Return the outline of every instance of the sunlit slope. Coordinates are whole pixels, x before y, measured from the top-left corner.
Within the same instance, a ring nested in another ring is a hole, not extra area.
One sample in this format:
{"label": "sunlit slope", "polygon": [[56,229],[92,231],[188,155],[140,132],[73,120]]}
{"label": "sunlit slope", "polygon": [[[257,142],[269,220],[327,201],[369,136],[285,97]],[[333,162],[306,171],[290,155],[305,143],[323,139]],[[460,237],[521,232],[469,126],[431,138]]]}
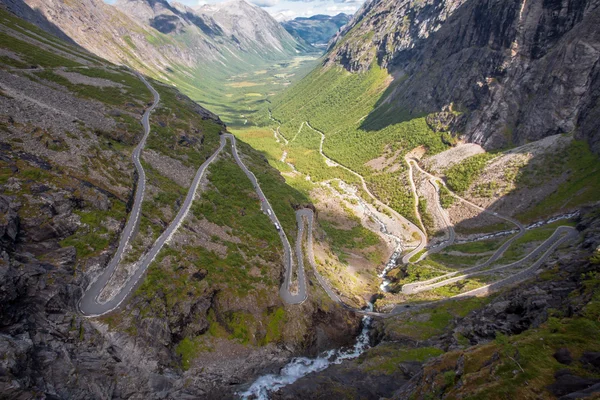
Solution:
{"label": "sunlit slope", "polygon": [[[323,147],[324,153],[334,160],[365,176],[368,183],[377,196],[401,213],[410,217],[414,214],[414,204],[406,183],[406,165],[403,161],[404,155],[417,146],[423,146],[430,155],[444,150],[447,146],[444,142],[447,138],[446,134],[432,131],[428,126],[424,116],[407,116],[403,122],[390,125],[382,129],[373,129],[363,126],[364,119],[369,115],[376,115],[382,107],[378,103],[392,80],[387,71],[374,64],[368,71],[361,73],[350,73],[340,67],[320,67],[274,100],[272,106],[273,118],[282,123],[281,132],[288,139],[292,139],[302,122],[307,122],[314,128],[323,132],[326,137]],[[395,168],[384,170],[369,162],[383,156],[382,163],[397,164]]]}

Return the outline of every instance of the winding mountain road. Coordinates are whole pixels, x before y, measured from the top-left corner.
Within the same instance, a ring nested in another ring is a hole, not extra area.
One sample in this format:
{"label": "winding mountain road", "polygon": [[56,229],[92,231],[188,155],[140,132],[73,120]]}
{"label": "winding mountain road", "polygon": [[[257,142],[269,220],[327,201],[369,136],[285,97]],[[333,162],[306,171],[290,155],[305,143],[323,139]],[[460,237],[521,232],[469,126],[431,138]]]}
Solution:
{"label": "winding mountain road", "polygon": [[[407,163],[409,169],[408,174],[409,172],[409,182],[411,189],[411,193],[413,197],[414,201],[414,211],[417,218],[419,222],[421,231],[427,241],[427,232],[425,226],[423,222],[418,208],[419,204],[419,198],[414,180],[414,176],[412,166],[410,162],[405,158],[405,162]],[[410,259],[408,257],[406,264]]]}
{"label": "winding mountain road", "polygon": [[277,128],[273,131],[274,137],[276,142],[280,144],[280,138],[283,140],[285,145],[289,145],[289,141],[282,135],[281,134],[279,130],[281,125],[281,123],[273,118],[272,114],[270,109],[268,109],[269,117],[269,119],[278,124]]}
{"label": "winding mountain road", "polygon": [[424,232],[412,222],[384,203],[379,200],[369,189],[363,176],[349,168],[336,162],[324,154],[323,149],[323,143],[325,139],[324,133],[312,127],[309,122],[305,122],[310,129],[320,134],[321,138],[319,151],[321,155],[326,161],[329,166],[334,167],[339,167],[349,172],[360,179],[362,188],[373,201],[380,207],[388,211],[394,218],[410,228],[411,231],[417,233],[420,239],[419,245],[409,253],[403,257],[403,262],[407,262],[412,256],[424,249],[427,243],[427,239]]}
{"label": "winding mountain road", "polygon": [[[402,290],[406,295],[429,290],[484,273],[497,271],[511,268],[537,257],[540,253],[544,252],[532,266],[514,276],[469,292],[472,295],[507,285],[527,275],[524,271],[533,271],[539,267],[557,246],[573,237],[572,227],[564,226],[559,227],[550,238],[520,260],[510,264],[483,271],[487,267],[499,259],[514,241],[524,235],[525,227],[517,220],[485,209],[459,196],[446,187],[453,197],[483,212],[505,220],[515,225],[518,230],[517,234],[505,241],[486,262],[466,270],[451,272],[429,280],[404,285]],[[299,234],[297,244],[297,254],[301,259],[301,233],[306,219],[308,224],[307,247],[308,259],[317,280],[331,299],[345,308],[361,314],[366,314],[374,316],[387,316],[406,311],[409,307],[405,305],[397,305],[390,313],[380,313],[353,308],[342,301],[338,294],[331,288],[326,279],[319,274],[312,250],[312,237],[313,215],[312,210],[297,210],[297,219]],[[342,168],[358,177],[362,185],[363,190],[373,199],[376,204],[384,208],[401,221],[406,222],[414,231],[418,232],[421,239],[420,245],[404,256],[402,260],[405,264],[411,263],[410,259],[424,249],[427,243],[426,236],[423,231],[388,206],[378,200],[369,190],[363,177],[356,172],[332,160],[323,153],[323,144],[325,136],[322,132],[314,128],[306,121],[307,127],[320,134],[321,138],[319,151],[328,166]],[[414,159],[404,158],[409,167],[411,189],[414,197],[418,197],[412,174],[413,166],[428,177],[430,184],[434,187],[436,196],[436,206],[448,230],[449,235],[448,239],[438,246],[421,254],[417,261],[454,243],[456,234],[448,215],[442,207],[439,197],[439,184],[446,185],[439,178],[423,170]],[[453,297],[465,297],[463,294]],[[418,209],[415,204],[416,211],[419,216]]]}
{"label": "winding mountain road", "polygon": [[[303,259],[303,255],[301,247],[302,229],[302,225],[298,222],[298,240],[296,246],[298,269],[297,273],[298,281],[298,289],[296,294],[291,292],[293,273],[293,261],[291,253],[291,246],[283,228],[281,226],[275,212],[261,188],[256,176],[248,169],[239,156],[237,149],[235,136],[228,134],[223,134],[222,138],[229,138],[232,143],[232,153],[237,164],[241,168],[252,183],[255,190],[261,200],[261,207],[276,227],[283,245],[284,253],[284,262],[285,274],[284,281],[280,289],[280,295],[284,302],[288,304],[301,304],[307,299],[308,295],[306,288],[306,279],[304,271]],[[297,221],[300,221],[297,213]]]}
{"label": "winding mountain road", "polygon": [[[225,147],[229,139],[231,146],[231,152],[235,161],[251,182],[261,201],[261,208],[276,228],[283,246],[284,279],[280,288],[280,295],[285,304],[301,304],[308,298],[307,279],[305,273],[303,243],[306,242],[306,253],[317,281],[332,300],[348,310],[367,315],[385,317],[403,312],[408,309],[406,305],[398,305],[387,313],[380,313],[354,308],[344,303],[318,271],[313,251],[313,211],[309,209],[296,210],[296,219],[298,231],[295,250],[297,263],[297,289],[292,291],[294,266],[291,246],[278,218],[263,191],[255,175],[246,166],[239,155],[235,137],[230,134],[221,134],[219,147],[198,169],[183,203],[174,219],[154,243],[148,252],[139,259],[135,270],[116,295],[105,301],[100,301],[100,296],[116,270],[139,223],[146,182],[145,172],[140,161],[140,156],[150,132],[149,117],[160,101],[160,95],[146,80],[143,76],[138,75],[154,96],[154,102],[145,112],[141,121],[144,128],[144,136],[133,152],[132,159],[138,174],[133,207],[121,236],[117,250],[105,269],[88,287],[79,302],[78,307],[82,314],[89,317],[99,316],[117,309],[137,286],[145,272],[164,246],[179,228],[188,214],[205,171]],[[560,226],[552,236],[522,259],[512,264],[497,267],[489,271],[506,269],[536,257],[543,252],[539,259],[530,267],[510,277],[494,283],[453,297],[474,296],[530,277],[558,245],[575,236],[576,232],[572,227]],[[506,241],[485,263],[463,271],[459,277],[457,271],[426,281],[403,285],[403,293],[416,293],[457,281],[481,273],[483,269],[499,258],[513,241],[524,234],[525,227],[515,220],[484,209],[462,198],[451,192],[453,196],[481,210],[511,222],[518,226],[520,232],[512,238]],[[325,134],[313,128],[306,122],[308,127],[321,135],[320,152],[330,166],[338,166],[350,172],[360,179],[363,189],[377,205],[387,210],[396,218],[411,227],[411,231],[418,232],[421,239],[419,246],[402,259],[406,261],[426,247],[426,236],[419,228],[395,211],[377,199],[369,190],[363,177],[354,171],[328,158],[322,151]],[[422,170],[414,160],[407,160],[412,171],[411,161],[423,173],[429,176],[433,185],[439,190],[437,186],[438,178]],[[450,227],[449,219],[440,208],[442,216]],[[450,242],[454,241],[454,230],[450,229]],[[409,308],[412,310],[430,304],[428,303]],[[416,189],[413,182],[412,188],[416,197]]]}
{"label": "winding mountain road", "polygon": [[456,238],[456,233],[449,216],[445,209],[441,205],[440,197],[439,193],[440,189],[437,183],[434,179],[429,179],[429,182],[432,186],[434,190],[435,204],[437,210],[443,221],[448,232],[448,239],[442,243],[433,248],[429,249],[417,259],[417,262],[421,260],[427,256],[431,254],[436,253],[451,245],[455,242]]}
{"label": "winding mountain road", "polygon": [[557,247],[567,241],[576,239],[578,235],[578,231],[574,228],[569,226],[559,226],[552,236],[556,235],[559,230],[566,233],[560,238],[554,241],[550,247],[544,252],[542,256],[529,267],[506,278],[467,292],[456,295],[452,297],[454,299],[477,296],[484,296],[503,287],[517,283],[533,277],[538,269],[546,260]]}
{"label": "winding mountain road", "polygon": [[133,151],[132,158],[138,177],[135,189],[134,203],[125,227],[122,233],[117,250],[102,274],[87,289],[79,303],[79,309],[84,315],[93,316],[100,315],[117,307],[123,299],[118,300],[116,306],[111,302],[107,307],[99,304],[98,297],[114,273],[124,253],[129,242],[139,223],[139,218],[145,190],[146,180],[145,172],[140,161],[140,156],[150,132],[150,128],[149,117],[151,113],[157,106],[160,100],[160,95],[148,82],[142,75],[136,73],[151,92],[154,98],[153,104],[146,110],[141,120],[144,130],[144,134],[140,142]]}
{"label": "winding mountain road", "polygon": [[[490,258],[483,263],[461,271],[457,271],[442,275],[428,280],[411,283],[403,285],[402,292],[406,294],[411,294],[419,292],[419,287],[427,287],[437,282],[445,280],[455,276],[461,273],[476,271],[487,267],[499,259],[510,246],[513,242],[523,236],[526,230],[525,226],[517,220],[485,209],[457,195],[446,187],[449,192],[452,196],[481,211],[507,221],[517,226],[519,232],[507,240],[495,251]],[[440,183],[445,186],[445,183],[435,176],[422,169],[415,160],[409,160],[417,169],[438,184]]]}
{"label": "winding mountain road", "polygon": [[[160,95],[147,81],[143,76],[138,75],[152,93],[154,97],[154,103],[145,112],[141,120],[144,130],[144,134],[140,142],[134,150],[132,157],[138,176],[133,207],[121,236],[117,250],[102,274],[89,285],[79,302],[78,306],[81,313],[89,317],[97,317],[115,310],[126,300],[131,292],[136,288],[145,272],[161,250],[179,228],[188,214],[200,183],[208,166],[214,161],[225,146],[228,139],[231,143],[232,153],[236,162],[252,183],[254,188],[261,200],[261,207],[277,229],[283,245],[284,255],[285,278],[279,293],[286,304],[299,304],[305,301],[307,297],[306,283],[300,239],[297,244],[298,260],[298,289],[296,293],[291,292],[293,269],[293,262],[291,252],[291,246],[283,229],[276,215],[261,188],[254,174],[248,169],[239,156],[237,149],[235,136],[228,134],[221,135],[219,147],[198,169],[184,201],[177,215],[155,242],[149,251],[138,260],[135,272],[128,279],[116,295],[105,301],[100,301],[100,296],[116,270],[138,225],[146,184],[146,175],[140,161],[140,156],[150,132],[149,117],[160,101]],[[301,230],[298,237],[302,237]]]}
{"label": "winding mountain road", "polygon": [[512,263],[498,266],[485,270],[483,265],[476,266],[462,271],[463,274],[455,276],[442,280],[428,284],[422,284],[417,286],[407,285],[403,285],[402,292],[405,294],[414,294],[427,291],[444,286],[479,275],[491,273],[512,268],[524,263],[538,256],[542,252],[546,253],[550,250],[552,250],[565,239],[575,229],[568,226],[559,226],[552,235],[536,248],[529,253],[524,257]]}

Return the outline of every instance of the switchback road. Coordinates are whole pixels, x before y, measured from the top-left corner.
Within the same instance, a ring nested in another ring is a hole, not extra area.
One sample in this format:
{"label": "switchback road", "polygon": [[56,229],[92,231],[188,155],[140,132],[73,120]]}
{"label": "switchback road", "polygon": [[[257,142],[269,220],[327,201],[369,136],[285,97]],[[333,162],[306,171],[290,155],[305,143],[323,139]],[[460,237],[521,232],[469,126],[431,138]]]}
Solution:
{"label": "switchback road", "polygon": [[[135,192],[134,203],[125,227],[121,235],[118,247],[116,252],[103,272],[92,284],[84,294],[79,304],[79,308],[84,315],[99,315],[105,313],[107,308],[115,308],[112,303],[106,308],[97,303],[97,299],[115,271],[122,257],[129,242],[139,223],[140,212],[145,190],[146,181],[145,172],[140,161],[140,156],[150,132],[149,116],[159,103],[160,99],[160,95],[147,81],[143,76],[137,74],[151,92],[154,98],[153,104],[145,112],[141,120],[144,130],[144,134],[140,142],[133,151],[132,158],[138,177]],[[121,299],[117,305],[122,301]]]}
{"label": "switchback road", "polygon": [[321,137],[319,152],[329,166],[334,167],[339,167],[349,172],[355,176],[360,180],[362,188],[369,197],[374,201],[376,205],[390,213],[396,220],[401,221],[402,224],[408,226],[410,231],[416,233],[419,237],[419,245],[403,258],[403,262],[407,262],[412,256],[418,253],[425,248],[427,241],[425,233],[413,223],[386,204],[380,201],[369,189],[363,176],[351,169],[334,161],[324,154],[323,149],[323,144],[325,137],[324,133],[312,127],[308,121],[306,125],[312,130],[318,133]]}
{"label": "switchback road", "polygon": [[[297,273],[298,281],[298,288],[295,294],[291,291],[293,271],[293,262],[291,254],[291,247],[286,235],[276,215],[261,188],[254,174],[248,169],[239,156],[237,149],[235,136],[226,133],[221,136],[219,148],[201,165],[196,174],[185,199],[177,215],[155,242],[149,251],[141,257],[137,264],[135,272],[128,279],[116,295],[106,301],[100,301],[100,295],[115,272],[123,256],[127,246],[139,222],[146,182],[145,172],[140,162],[140,156],[150,132],[149,116],[158,104],[161,97],[142,75],[138,75],[155,97],[151,107],[147,109],[142,118],[142,123],[144,130],[143,138],[134,150],[132,157],[138,175],[134,203],[125,227],[121,235],[117,251],[103,272],[87,288],[79,302],[79,309],[82,314],[90,317],[103,315],[118,308],[140,282],[141,278],[160,251],[182,224],[190,209],[201,181],[208,166],[215,160],[226,144],[228,139],[231,143],[232,153],[236,162],[251,181],[255,190],[261,199],[261,206],[278,231],[284,250],[285,279],[280,290],[281,297],[287,304],[299,304],[306,300],[307,296],[306,283],[300,239],[297,247],[299,268]],[[299,232],[299,239],[303,233]]]}

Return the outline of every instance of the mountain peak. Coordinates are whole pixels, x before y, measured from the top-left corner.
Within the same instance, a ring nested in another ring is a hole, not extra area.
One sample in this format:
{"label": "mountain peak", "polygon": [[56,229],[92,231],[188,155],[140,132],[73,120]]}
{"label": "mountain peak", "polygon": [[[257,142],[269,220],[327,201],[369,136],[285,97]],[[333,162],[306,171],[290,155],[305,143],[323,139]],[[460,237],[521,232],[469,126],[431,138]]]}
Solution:
{"label": "mountain peak", "polygon": [[264,11],[259,7],[245,0],[228,0],[223,2],[214,4],[207,4],[196,8],[196,11],[211,13],[222,11],[234,14],[238,14],[243,12],[247,12],[250,10],[257,10]]}

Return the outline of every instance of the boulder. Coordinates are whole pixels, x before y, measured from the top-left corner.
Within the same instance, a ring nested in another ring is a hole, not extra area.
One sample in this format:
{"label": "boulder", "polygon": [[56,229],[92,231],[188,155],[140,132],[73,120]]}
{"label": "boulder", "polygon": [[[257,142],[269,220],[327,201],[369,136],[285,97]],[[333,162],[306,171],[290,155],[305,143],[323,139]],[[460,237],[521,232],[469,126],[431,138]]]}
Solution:
{"label": "boulder", "polygon": [[553,356],[559,363],[567,365],[571,364],[573,360],[571,355],[568,349],[566,348],[560,348],[555,352]]}
{"label": "boulder", "polygon": [[576,375],[570,370],[558,370],[555,375],[555,381],[552,385],[548,386],[548,390],[556,396],[558,397],[570,394],[571,393],[587,389],[592,386],[600,383],[600,379],[585,378]]}

